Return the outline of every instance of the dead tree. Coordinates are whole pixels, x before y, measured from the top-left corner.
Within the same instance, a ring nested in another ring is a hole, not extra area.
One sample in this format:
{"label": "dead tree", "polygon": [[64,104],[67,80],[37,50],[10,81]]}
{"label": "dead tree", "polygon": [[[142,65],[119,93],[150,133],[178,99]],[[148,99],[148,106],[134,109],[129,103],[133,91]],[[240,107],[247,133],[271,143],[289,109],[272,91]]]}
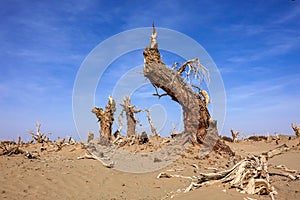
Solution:
{"label": "dead tree", "polygon": [[158,137],[159,135],[156,130],[156,129],[153,124],[150,114],[150,112],[147,108],[145,111],[147,112],[147,118],[150,125],[151,131],[153,134],[153,136]]}
{"label": "dead tree", "polygon": [[109,99],[104,111],[102,108],[94,107],[92,110],[92,111],[96,116],[98,118],[98,122],[100,122],[100,136],[103,136],[110,140],[112,140],[112,126],[114,119],[114,114],[116,110],[116,107],[115,102],[111,96],[109,96],[108,99]]}
{"label": "dead tree", "polygon": [[300,137],[300,126],[299,125],[297,126],[294,125],[294,123],[291,124],[293,130],[294,130],[296,136],[299,137]]}
{"label": "dead tree", "polygon": [[231,131],[233,143],[237,143],[238,142],[238,138],[237,140],[239,133],[239,131],[234,132],[234,131],[232,128]]}
{"label": "dead tree", "polygon": [[28,133],[32,135],[32,141],[30,142],[34,142],[34,141],[38,143],[42,143],[50,141],[48,137],[49,134],[51,134],[51,133],[45,134],[40,132],[41,124],[42,123],[37,122],[36,127],[36,133],[32,132],[34,131],[29,130]]}
{"label": "dead tree", "polygon": [[137,110],[135,109],[135,105],[131,105],[131,101],[129,96],[126,96],[124,99],[124,103],[119,105],[123,106],[122,107],[122,110],[120,114],[120,116],[123,116],[124,111],[126,113],[127,127],[127,136],[135,136],[136,132],[136,125],[137,121],[135,117],[134,118],[134,114],[141,112],[143,110]]}
{"label": "dead tree", "polygon": [[[184,123],[184,132],[187,134],[191,134],[198,143],[203,143],[207,132],[206,130],[209,126],[210,115],[207,108],[208,100],[203,99],[203,95],[195,92],[189,83],[190,75],[193,75],[197,80],[201,80],[205,76],[207,77],[208,70],[203,66],[201,64],[198,58],[193,59],[186,62],[176,71],[176,66],[172,69],[166,66],[161,59],[160,53],[157,47],[155,27],[153,25],[153,30],[150,47],[146,47],[143,53],[144,57],[144,76],[147,77],[155,88],[160,88],[175,101],[181,105],[183,111]],[[157,93],[156,96],[164,96]]]}
{"label": "dead tree", "polygon": [[88,143],[94,139],[94,133],[90,131],[88,135],[87,143]]}
{"label": "dead tree", "polygon": [[21,138],[22,137],[18,136],[18,142],[16,143],[11,141],[1,142],[0,140],[0,148],[2,151],[0,154],[1,155],[7,155],[9,156],[15,154],[22,154],[26,152],[20,149],[21,143]]}

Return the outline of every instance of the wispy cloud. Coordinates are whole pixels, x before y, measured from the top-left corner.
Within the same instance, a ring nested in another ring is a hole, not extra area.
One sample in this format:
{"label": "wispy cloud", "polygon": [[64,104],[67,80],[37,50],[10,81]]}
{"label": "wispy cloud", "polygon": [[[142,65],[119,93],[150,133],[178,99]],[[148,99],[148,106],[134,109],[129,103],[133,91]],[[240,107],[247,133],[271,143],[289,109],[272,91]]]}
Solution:
{"label": "wispy cloud", "polygon": [[239,56],[234,56],[227,59],[230,62],[236,63],[257,61],[262,59],[271,57],[285,54],[290,52],[294,50],[295,49],[299,48],[300,41],[300,37],[296,37],[296,38],[285,40],[282,37],[279,41],[275,39],[274,38],[273,45],[270,41],[269,43],[271,44],[263,44],[259,47],[254,49],[245,50],[239,53]]}
{"label": "wispy cloud", "polygon": [[300,18],[299,5],[295,5],[293,9],[290,10],[285,12],[279,19],[273,22],[275,24],[280,24],[289,22],[293,21],[291,22],[297,22],[299,19]]}

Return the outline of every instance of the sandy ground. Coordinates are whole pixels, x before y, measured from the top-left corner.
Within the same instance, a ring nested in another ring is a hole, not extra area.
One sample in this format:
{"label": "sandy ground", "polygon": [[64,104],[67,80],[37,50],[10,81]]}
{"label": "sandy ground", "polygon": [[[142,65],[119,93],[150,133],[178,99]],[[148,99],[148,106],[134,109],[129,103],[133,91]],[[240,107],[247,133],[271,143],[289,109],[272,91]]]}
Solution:
{"label": "sandy ground", "polygon": [[[76,158],[85,154],[86,150],[81,148],[80,144],[67,146],[57,152],[40,152],[40,159],[31,159],[25,158],[23,154],[7,156],[0,156],[0,199],[112,199],[197,199],[244,199],[248,197],[254,199],[270,199],[269,196],[250,195],[242,194],[221,184],[217,184],[196,189],[187,193],[183,193],[184,189],[189,186],[192,180],[181,178],[168,178],[156,179],[157,175],[163,171],[185,176],[193,176],[198,174],[192,164],[198,164],[200,172],[208,172],[212,169],[207,169],[207,167],[213,167],[221,170],[233,165],[226,156],[219,155],[212,153],[205,159],[196,159],[195,155],[191,154],[180,158],[175,162],[167,167],[158,171],[138,174],[121,172],[117,170],[104,167],[98,160],[85,159],[79,160]],[[300,180],[291,181],[283,177],[272,177],[271,183],[278,192],[274,199],[300,199]],[[244,156],[253,154],[257,155],[274,148],[277,146],[274,141],[268,143],[264,141],[257,142],[249,141],[244,141],[235,144],[227,143],[238,155]],[[300,171],[300,149],[299,147],[274,157],[269,160],[270,165],[276,165],[280,164],[296,170]],[[299,139],[294,138],[290,140],[286,137],[281,137],[280,144],[286,143],[289,147],[295,146],[299,143]],[[41,144],[35,144],[25,148],[40,150]]]}

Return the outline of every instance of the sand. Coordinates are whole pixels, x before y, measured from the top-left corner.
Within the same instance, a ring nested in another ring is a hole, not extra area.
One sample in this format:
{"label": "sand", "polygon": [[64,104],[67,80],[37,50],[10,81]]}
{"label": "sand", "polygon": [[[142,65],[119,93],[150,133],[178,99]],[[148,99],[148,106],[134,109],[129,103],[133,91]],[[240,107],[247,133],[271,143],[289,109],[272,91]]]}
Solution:
{"label": "sand", "polygon": [[[221,170],[233,165],[227,156],[212,153],[205,159],[196,159],[194,154],[190,152],[180,158],[168,166],[160,170],[146,173],[130,173],[119,171],[113,168],[106,168],[98,160],[86,159],[78,160],[77,157],[85,154],[86,150],[81,148],[81,144],[64,146],[63,149],[57,152],[52,152],[42,151],[38,159],[31,159],[25,158],[23,154],[7,156],[0,156],[0,199],[133,199],[175,199],[243,199],[247,198],[258,199],[270,199],[270,197],[265,195],[254,195],[242,194],[221,184],[217,184],[196,189],[187,193],[183,193],[184,189],[189,186],[192,180],[181,178],[156,178],[159,173],[163,171],[184,176],[192,176],[198,174],[192,164],[198,164],[200,172],[212,172],[208,167],[214,167]],[[275,195],[275,199],[300,199],[300,180],[292,181],[283,177],[271,177],[271,183],[277,191],[279,195]],[[239,155],[244,156],[253,154],[258,155],[269,150],[277,147],[274,141],[268,143],[264,141],[255,142],[251,141],[240,141],[238,144],[226,143]],[[272,165],[284,165],[292,169],[300,171],[300,147],[271,158],[268,162]],[[291,147],[296,147],[300,139],[294,138],[288,141],[287,137],[281,137],[280,144],[284,143]],[[31,150],[35,149],[39,151],[41,144],[33,144],[23,148]]]}

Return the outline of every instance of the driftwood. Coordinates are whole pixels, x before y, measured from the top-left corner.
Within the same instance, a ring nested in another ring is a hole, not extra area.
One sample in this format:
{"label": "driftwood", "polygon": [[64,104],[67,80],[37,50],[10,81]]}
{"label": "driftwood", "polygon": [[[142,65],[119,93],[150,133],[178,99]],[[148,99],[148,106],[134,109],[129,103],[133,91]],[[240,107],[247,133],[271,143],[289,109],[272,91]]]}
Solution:
{"label": "driftwood", "polygon": [[[193,59],[186,62],[176,71],[168,67],[162,62],[161,58],[160,53],[156,45],[152,45],[153,43],[151,38],[150,47],[146,47],[143,53],[144,57],[144,76],[147,77],[155,88],[160,88],[165,91],[168,96],[169,96],[175,101],[180,104],[183,110],[184,122],[184,132],[193,136],[194,140],[195,140],[199,143],[203,143],[207,132],[206,131],[209,125],[210,114],[207,108],[207,103],[203,96],[195,92],[192,88],[190,84],[185,81],[183,74],[183,72],[186,72],[186,79],[189,79],[191,74],[193,74],[195,78],[201,81],[203,74],[207,74],[208,70],[203,66],[201,64],[198,58]],[[156,32],[153,25],[153,31],[152,36]]]}
{"label": "driftwood", "polygon": [[116,107],[115,102],[111,96],[109,96],[108,99],[109,99],[104,111],[102,108],[94,107],[92,110],[92,111],[96,116],[98,118],[98,122],[100,122],[100,134],[110,140],[112,139],[112,126],[114,119],[114,112],[116,111]]}
{"label": "driftwood", "polygon": [[297,126],[294,125],[294,123],[291,124],[293,130],[294,130],[295,135],[298,137],[300,137],[300,126],[299,125]]}

